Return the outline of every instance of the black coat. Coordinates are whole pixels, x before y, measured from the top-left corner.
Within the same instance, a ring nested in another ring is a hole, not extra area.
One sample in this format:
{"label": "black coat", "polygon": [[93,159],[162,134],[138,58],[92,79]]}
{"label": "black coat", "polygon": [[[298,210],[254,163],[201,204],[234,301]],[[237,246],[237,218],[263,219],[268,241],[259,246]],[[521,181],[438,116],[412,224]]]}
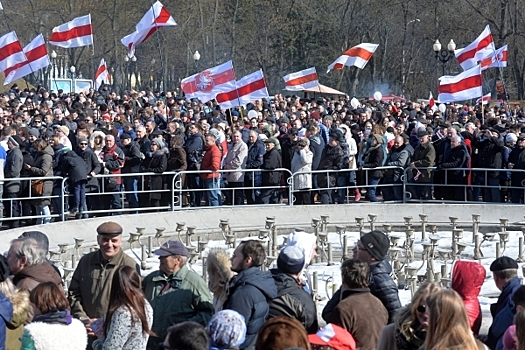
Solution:
{"label": "black coat", "polygon": [[228,293],[228,298],[224,305],[224,309],[230,309],[236,311],[244,316],[247,329],[245,341],[239,348],[244,350],[254,343],[257,333],[266,321],[269,311],[269,301],[277,296],[277,288],[270,272],[268,271],[262,271],[257,267],[251,267],[235,275],[230,282]]}
{"label": "black coat", "polygon": [[[323,151],[319,165],[318,170],[338,170],[342,169],[343,165],[344,157],[344,152],[339,144],[334,147],[327,145]],[[331,172],[328,177],[326,173],[318,173],[318,184],[320,188],[335,187],[337,175],[335,172]]]}
{"label": "black coat", "polygon": [[83,180],[87,180],[88,170],[89,172],[86,162],[74,152],[75,151],[70,150],[63,155],[61,162],[61,170],[62,176],[68,176],[70,185]]}
{"label": "black coat", "polygon": [[98,158],[94,152],[89,148],[85,148],[87,149],[83,151],[79,151],[77,154],[85,161],[88,172],[88,181],[86,187],[86,192],[98,192],[99,184],[97,178],[91,176],[91,173],[98,174],[100,173],[102,166]]}
{"label": "black coat", "polygon": [[149,199],[161,199],[161,192],[155,192],[155,190],[161,190],[163,187],[163,178],[162,173],[166,171],[169,151],[166,147],[164,147],[154,152],[148,152],[145,159],[142,164],[140,170],[142,172],[153,172],[159,175],[147,176],[145,180],[146,189],[153,191],[149,193]]}
{"label": "black coat", "polygon": [[[380,146],[375,149],[370,151],[368,155],[366,155],[364,161],[363,168],[373,168],[382,167],[384,155],[383,148]],[[383,178],[383,170],[377,170],[370,170],[368,176],[376,178]]]}
{"label": "black coat", "polygon": [[138,143],[134,141],[130,141],[132,142],[126,146],[122,146],[122,149],[125,155],[125,161],[124,166],[122,169],[122,174],[138,173],[140,170],[140,165],[142,161],[140,147]]}
{"label": "black coat", "polygon": [[[23,167],[23,155],[21,151],[17,146],[7,152],[7,156],[4,171],[4,178],[19,178],[21,174]],[[20,180],[15,180],[13,181],[6,181],[4,185],[5,192],[10,193],[20,193]]]}
{"label": "black coat", "polygon": [[324,140],[320,135],[319,133],[309,138],[310,142],[310,146],[309,147],[313,154],[312,169],[313,170],[318,170],[320,162],[321,162],[323,150],[325,149],[326,145],[326,144]]}
{"label": "black coat", "polygon": [[318,329],[317,311],[313,300],[310,294],[305,291],[300,283],[291,276],[282,272],[277,269],[272,269],[271,273],[277,287],[278,293],[277,297],[270,301],[269,306],[269,317],[285,316],[294,318],[301,322],[309,334],[315,334]]}
{"label": "black coat", "polygon": [[[281,156],[275,147],[271,150],[266,152],[263,157],[263,161],[261,169],[268,170],[274,170],[278,168],[281,168],[282,164]],[[262,182],[263,186],[276,186],[280,184],[281,171],[264,171],[262,174]]]}
{"label": "black coat", "polygon": [[195,170],[200,169],[200,164],[202,161],[202,157],[201,155],[203,151],[204,147],[204,143],[203,138],[198,132],[194,134],[189,136],[186,141],[184,146],[185,152],[186,150],[187,162],[188,170]]}
{"label": "black coat", "polygon": [[[462,145],[460,145],[451,149],[446,155],[443,160],[443,162],[439,167],[443,169],[452,168],[459,168],[466,167],[467,157],[467,153],[465,149]],[[452,170],[447,172],[447,177],[448,183],[460,183],[463,178],[465,178],[466,174],[464,170]]]}

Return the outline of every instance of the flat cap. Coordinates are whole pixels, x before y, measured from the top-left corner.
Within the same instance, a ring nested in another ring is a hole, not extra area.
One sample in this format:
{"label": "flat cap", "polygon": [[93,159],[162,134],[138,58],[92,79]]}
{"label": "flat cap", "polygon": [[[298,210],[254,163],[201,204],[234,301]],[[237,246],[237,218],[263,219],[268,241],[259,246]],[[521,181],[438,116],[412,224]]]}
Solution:
{"label": "flat cap", "polygon": [[154,251],[154,254],[160,256],[170,256],[175,255],[186,256],[190,255],[186,247],[179,241],[170,240],[162,245],[160,248]]}
{"label": "flat cap", "polygon": [[490,266],[490,271],[500,271],[508,269],[518,269],[518,265],[516,261],[515,260],[511,258],[506,256],[502,256],[493,261],[491,265]]}
{"label": "flat cap", "polygon": [[118,223],[110,221],[103,223],[97,227],[97,233],[100,235],[121,235],[123,231],[123,229]]}

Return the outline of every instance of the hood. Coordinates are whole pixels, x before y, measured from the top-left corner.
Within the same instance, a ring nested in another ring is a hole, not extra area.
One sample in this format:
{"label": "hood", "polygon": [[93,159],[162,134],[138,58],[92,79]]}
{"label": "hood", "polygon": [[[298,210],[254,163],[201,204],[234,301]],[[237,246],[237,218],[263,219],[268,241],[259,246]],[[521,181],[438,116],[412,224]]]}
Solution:
{"label": "hood", "polygon": [[297,289],[301,288],[296,280],[291,276],[287,274],[282,272],[278,269],[272,269],[270,271],[275,282],[278,291],[282,291],[284,289]]}
{"label": "hood", "polygon": [[206,261],[206,265],[208,277],[208,286],[211,292],[215,295],[217,295],[224,291],[228,287],[228,283],[233,275],[233,273],[231,270],[231,262],[227,253],[222,249],[218,248],[214,248],[210,250],[210,251]]}
{"label": "hood", "polygon": [[62,281],[59,275],[51,265],[51,264],[47,262],[42,262],[44,263],[28,266],[20,271],[14,276],[13,283],[18,286],[18,282],[26,278],[34,280],[38,282],[53,282],[58,285],[61,285]]}
{"label": "hood", "polygon": [[486,276],[486,270],[482,265],[474,261],[457,261],[454,266],[452,274],[452,288],[464,299],[476,298],[479,296],[482,285]]}
{"label": "hood", "polygon": [[104,148],[105,146],[105,138],[106,134],[101,131],[94,131],[90,137],[89,138],[89,145],[91,149],[95,149],[94,144],[94,140],[97,136],[101,136],[102,137],[101,148]]}
{"label": "hood", "polygon": [[12,304],[13,308],[13,315],[8,327],[12,329],[18,327],[26,322],[28,315],[28,311],[31,305],[29,298],[29,292],[25,290],[20,289],[8,297]]}
{"label": "hood", "polygon": [[303,249],[305,254],[305,267],[310,263],[310,259],[315,248],[317,243],[317,239],[315,234],[304,232],[306,231],[294,231],[288,235],[286,244],[289,246],[295,246],[299,247]]}
{"label": "hood", "polygon": [[3,318],[6,323],[8,323],[11,319],[13,310],[12,305],[9,299],[3,295],[0,295],[0,317]]}
{"label": "hood", "polygon": [[268,271],[261,271],[259,267],[251,267],[241,272],[236,276],[234,278],[233,286],[239,286],[244,284],[248,284],[253,286],[260,290],[266,297],[268,299],[274,299],[277,295],[277,288],[274,280],[271,273]]}
{"label": "hood", "polygon": [[54,151],[52,147],[52,146],[49,145],[39,153],[43,154],[47,154],[53,157],[54,155]]}
{"label": "hood", "polygon": [[150,157],[155,156],[161,156],[163,154],[169,155],[169,151],[168,148],[164,147],[161,147],[163,148],[157,150],[153,152],[148,152],[148,154]]}

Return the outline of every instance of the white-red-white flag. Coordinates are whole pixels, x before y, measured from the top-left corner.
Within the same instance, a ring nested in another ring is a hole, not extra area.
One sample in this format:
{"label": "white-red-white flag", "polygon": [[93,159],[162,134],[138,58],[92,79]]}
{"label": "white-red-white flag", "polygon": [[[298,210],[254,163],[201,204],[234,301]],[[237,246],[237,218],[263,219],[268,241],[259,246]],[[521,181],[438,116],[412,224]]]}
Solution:
{"label": "white-red-white flag", "polygon": [[16,80],[31,74],[50,65],[50,61],[44,39],[42,33],[36,37],[27,45],[23,49],[26,59],[25,61],[17,64],[5,70],[5,75],[4,86]]}
{"label": "white-red-white flag", "polygon": [[174,19],[163,5],[158,0],[146,13],[136,26],[136,31],[122,38],[121,41],[128,49],[128,56],[133,57],[137,45],[145,41],[161,27],[170,26],[175,26],[176,24]]}
{"label": "white-red-white flag", "polygon": [[333,69],[343,69],[344,66],[354,66],[363,69],[366,65],[379,45],[378,44],[362,43],[347,50],[328,67],[328,72]]}
{"label": "white-red-white flag", "polygon": [[480,97],[482,96],[482,82],[481,67],[478,65],[455,76],[443,76],[439,78],[440,82],[438,89],[439,93],[438,99],[441,103],[445,103],[457,101],[463,101]]}
{"label": "white-red-white flag", "polygon": [[181,87],[187,98],[196,98],[204,103],[214,99],[218,93],[227,92],[231,91],[235,89],[235,76],[232,61],[229,61],[222,64],[195,74],[182,80],[181,83]]}
{"label": "white-red-white flag", "polygon": [[476,104],[481,104],[486,105],[491,99],[491,94],[489,91],[489,93],[476,100]]}
{"label": "white-red-white flag", "polygon": [[3,10],[3,7],[1,3],[0,4],[0,10],[4,11]]}
{"label": "white-red-white flag", "polygon": [[291,91],[302,91],[302,90],[316,87],[319,85],[318,76],[314,67],[303,70],[299,71],[300,72],[291,73],[283,77],[285,82],[286,90]]}
{"label": "white-red-white flag", "polygon": [[56,46],[67,48],[72,48],[84,46],[93,45],[93,32],[90,13],[89,15],[74,18],[73,20],[53,28],[52,33],[49,39],[49,43]]}
{"label": "white-red-white flag", "polygon": [[95,89],[99,89],[100,86],[104,83],[108,84],[110,81],[111,77],[108,70],[105,60],[102,58],[99,66],[96,72],[95,77]]}
{"label": "white-red-white flag", "polygon": [[438,109],[437,105],[436,107],[435,98],[434,100],[431,90],[429,93],[429,99],[428,106],[434,111]]}
{"label": "white-red-white flag", "polygon": [[487,25],[481,34],[473,42],[463,49],[459,49],[455,51],[455,55],[459,63],[465,71],[477,65],[479,61],[495,53],[495,47],[492,35],[490,29],[489,25]]}
{"label": "white-red-white flag", "polygon": [[494,54],[480,61],[480,63],[482,71],[489,68],[500,68],[507,67],[508,45],[504,45],[504,46],[494,52]]}
{"label": "white-red-white flag", "polygon": [[8,69],[26,61],[26,57],[23,51],[23,49],[14,31],[3,35],[5,36],[0,37],[0,72],[4,72]]}
{"label": "white-red-white flag", "polygon": [[270,97],[269,95],[262,70],[259,70],[246,76],[236,82],[236,88],[228,92],[220,93],[215,98],[217,102],[222,108],[226,109],[248,104],[258,99]]}

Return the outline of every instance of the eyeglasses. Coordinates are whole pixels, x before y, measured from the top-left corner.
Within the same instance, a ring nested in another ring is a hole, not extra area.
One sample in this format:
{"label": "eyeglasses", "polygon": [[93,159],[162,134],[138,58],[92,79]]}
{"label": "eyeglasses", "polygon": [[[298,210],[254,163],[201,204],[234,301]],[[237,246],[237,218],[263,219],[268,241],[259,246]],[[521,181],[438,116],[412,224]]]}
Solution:
{"label": "eyeglasses", "polygon": [[170,345],[165,345],[164,342],[160,342],[159,345],[159,350],[176,350],[176,349],[169,346]]}
{"label": "eyeglasses", "polygon": [[419,305],[416,310],[417,310],[417,312],[421,313],[425,313],[426,311],[426,307],[427,309],[426,305]]}
{"label": "eyeglasses", "polygon": [[83,143],[78,144],[81,146],[87,146],[87,143],[81,142]]}

